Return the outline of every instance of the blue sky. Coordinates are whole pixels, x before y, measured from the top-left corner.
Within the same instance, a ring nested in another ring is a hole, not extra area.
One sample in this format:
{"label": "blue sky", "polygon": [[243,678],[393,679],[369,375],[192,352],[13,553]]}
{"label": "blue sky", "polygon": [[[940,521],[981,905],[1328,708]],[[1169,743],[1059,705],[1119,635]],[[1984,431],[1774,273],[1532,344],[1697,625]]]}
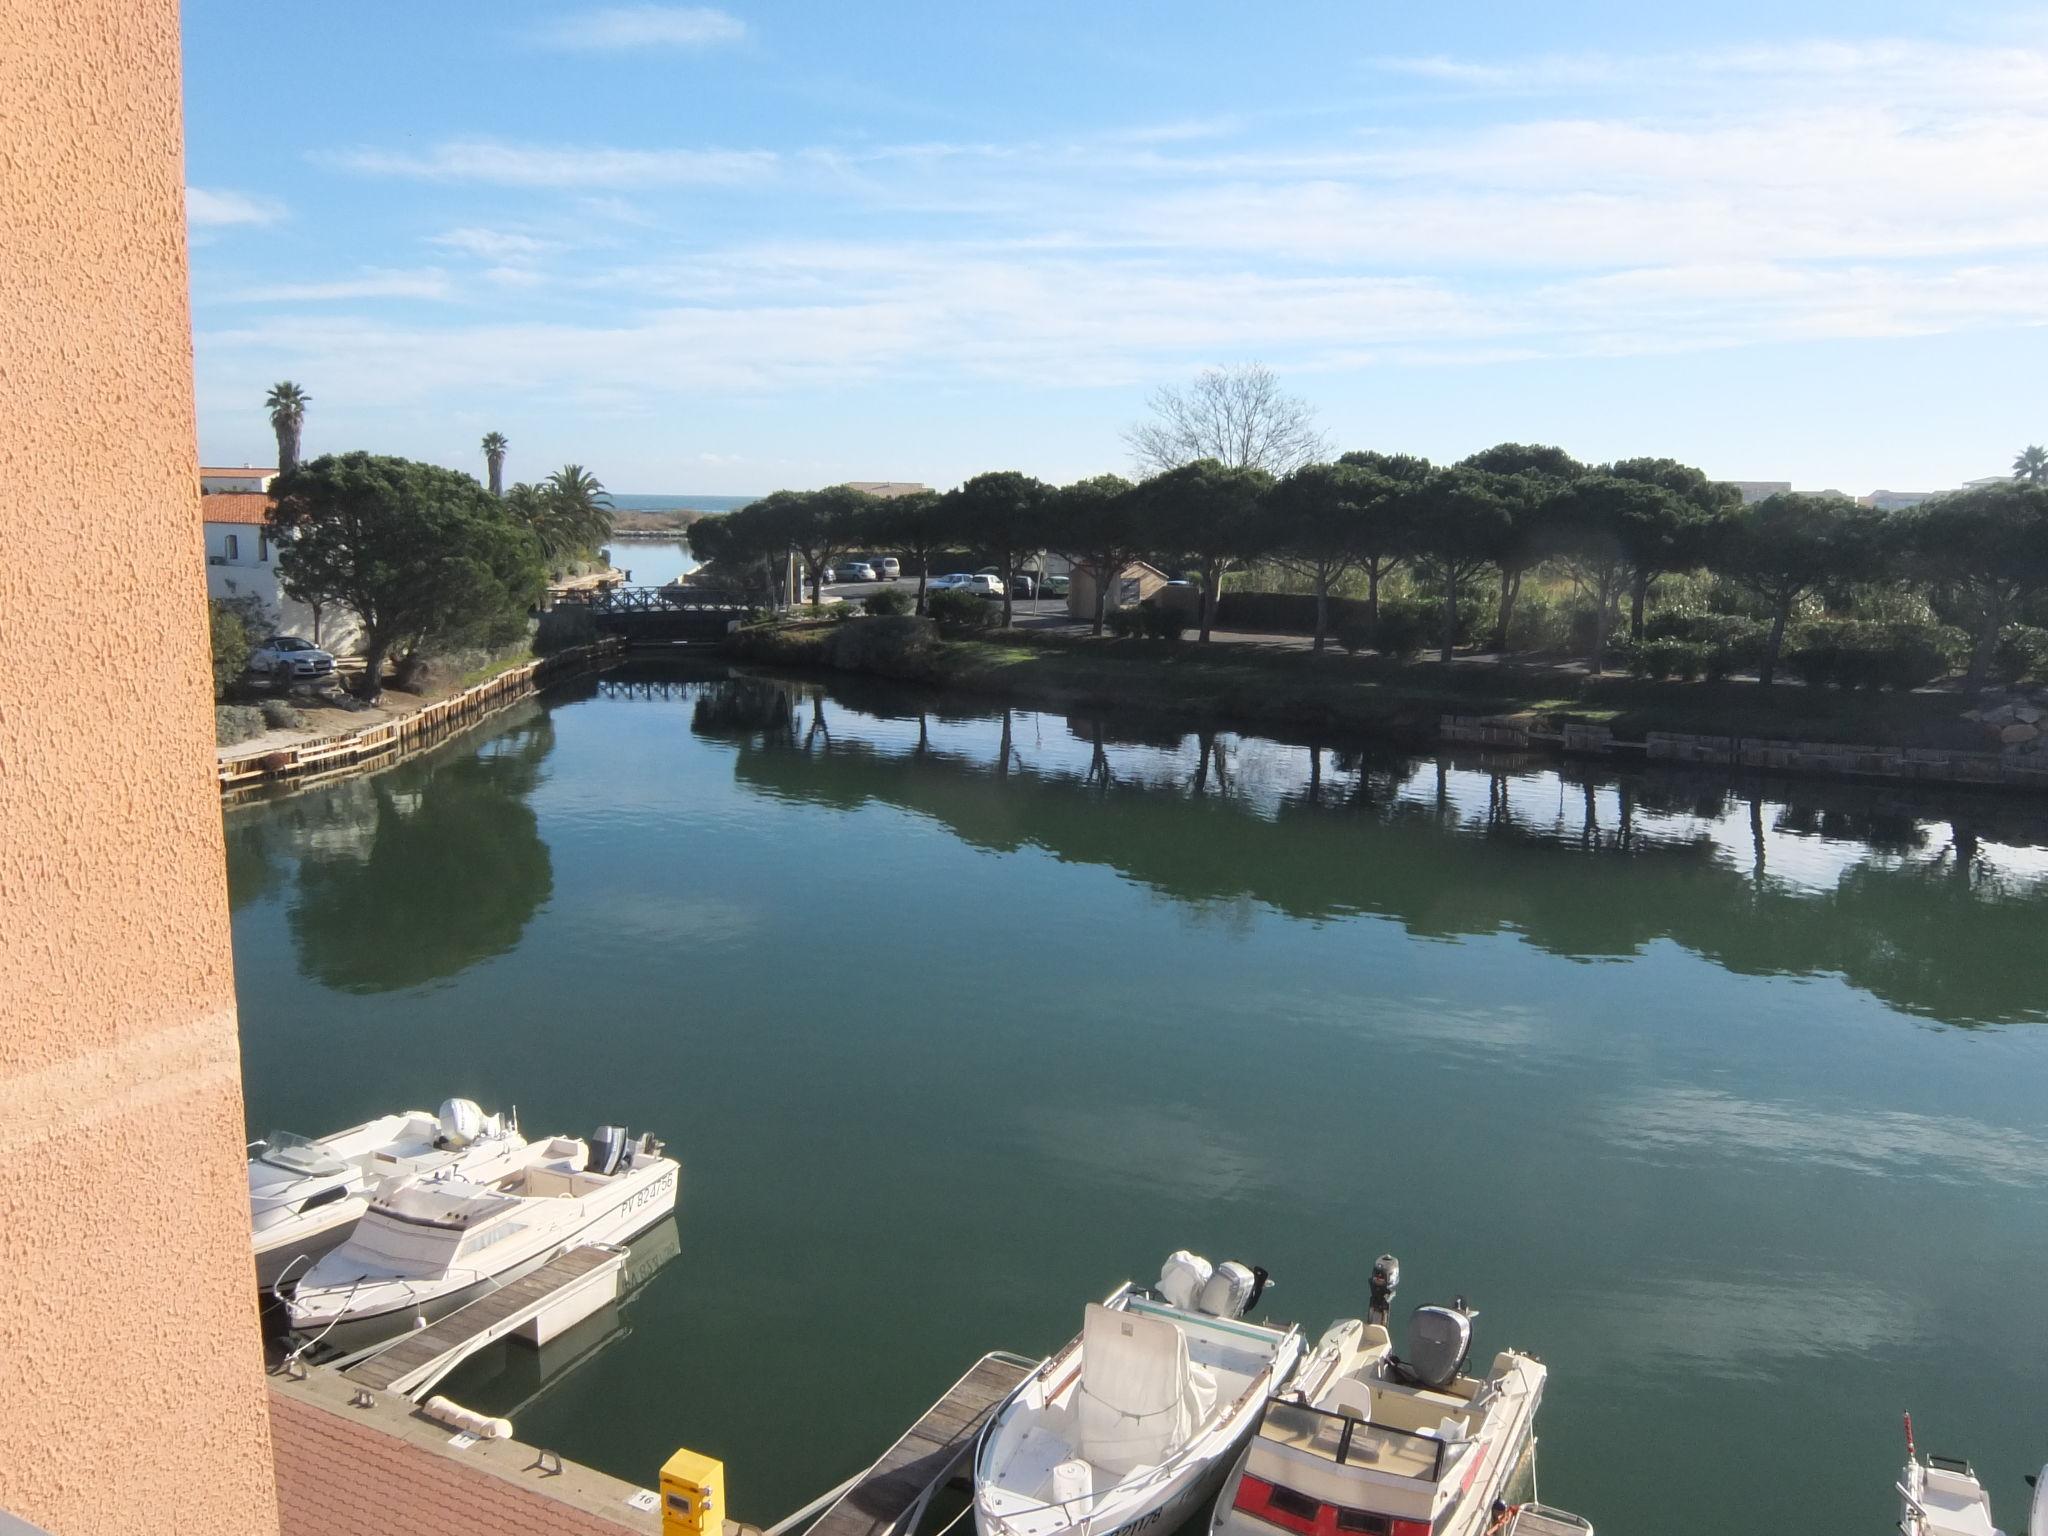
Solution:
{"label": "blue sky", "polygon": [[1121,436],[1154,391],[1208,366],[1260,360],[1316,406],[1333,444],[1457,457],[1500,439],[1556,441],[1587,459],[1670,453],[1719,475],[1861,491],[1939,487],[2004,469],[2020,445],[2048,438],[2048,24],[2039,10],[1908,3],[1528,6],[1208,3],[550,5],[186,3],[187,176],[202,460],[271,462],[263,391],[288,376],[310,391],[307,452],[363,447],[476,469],[484,430],[507,433],[515,479],[578,460],[619,491],[755,492],[867,477],[949,484],[985,468],[1020,468],[1056,480],[1129,466]]}

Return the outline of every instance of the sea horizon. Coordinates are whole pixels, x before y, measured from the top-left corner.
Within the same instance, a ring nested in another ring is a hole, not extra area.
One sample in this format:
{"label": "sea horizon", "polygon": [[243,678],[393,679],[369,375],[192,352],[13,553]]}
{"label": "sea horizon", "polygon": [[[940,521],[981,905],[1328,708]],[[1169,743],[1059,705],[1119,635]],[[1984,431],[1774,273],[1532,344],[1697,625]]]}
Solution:
{"label": "sea horizon", "polygon": [[622,511],[696,510],[711,513],[731,512],[760,498],[752,495],[722,495],[667,493],[636,493],[614,492],[612,498],[615,509]]}

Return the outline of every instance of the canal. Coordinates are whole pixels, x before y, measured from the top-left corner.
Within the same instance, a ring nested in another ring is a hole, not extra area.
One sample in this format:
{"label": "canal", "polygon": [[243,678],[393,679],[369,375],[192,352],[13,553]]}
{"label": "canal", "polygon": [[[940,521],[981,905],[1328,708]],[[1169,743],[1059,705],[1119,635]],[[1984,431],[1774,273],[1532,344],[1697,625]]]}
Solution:
{"label": "canal", "polygon": [[1260,1311],[1308,1327],[1363,1312],[1372,1257],[1391,1249],[1405,1266],[1398,1310],[1463,1294],[1478,1308],[1476,1362],[1514,1344],[1552,1367],[1540,1430],[1540,1492],[1613,1533],[1890,1529],[1905,1409],[1927,1447],[1972,1458],[2012,1527],[2041,1454],[2039,1342],[2047,1337],[2048,815],[2032,801],[1636,773],[1481,757],[1389,756],[948,700],[636,666],[571,684],[438,752],[379,775],[226,813],[250,1135],[277,1125],[314,1133],[458,1094],[518,1109],[530,1136],[618,1121],[665,1136],[686,1170],[675,1232],[655,1235],[637,1291],[538,1359],[521,1347],[471,1363],[445,1389],[474,1407],[513,1414],[520,1437],[646,1484],[678,1444],[725,1458],[734,1511],[765,1522],[861,1467],[984,1349],[1049,1350],[1077,1330],[1082,1305],[1183,1247],[1269,1266],[1278,1281]]}

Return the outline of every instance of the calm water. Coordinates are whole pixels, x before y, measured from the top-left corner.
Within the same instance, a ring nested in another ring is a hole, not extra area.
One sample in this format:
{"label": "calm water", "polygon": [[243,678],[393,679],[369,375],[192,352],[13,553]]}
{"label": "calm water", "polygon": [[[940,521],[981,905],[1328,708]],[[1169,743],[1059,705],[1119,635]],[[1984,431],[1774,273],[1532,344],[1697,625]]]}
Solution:
{"label": "calm water", "polygon": [[1541,1423],[1540,1491],[1612,1532],[1889,1531],[1903,1408],[1930,1447],[1972,1457],[2012,1527],[2044,1450],[2039,1343],[2047,1337],[2048,823],[2030,804],[1777,785],[1750,799],[1712,778],[1584,778],[1578,769],[1366,756],[1046,714],[920,713],[916,696],[632,670],[580,684],[426,760],[227,817],[251,1135],[275,1123],[317,1132],[456,1092],[519,1108],[532,1134],[621,1120],[665,1134],[687,1168],[674,1251],[628,1300],[538,1358],[510,1347],[449,1381],[453,1396],[514,1417],[521,1437],[645,1483],[677,1444],[725,1457],[736,1512],[765,1522],[860,1467],[985,1348],[1049,1349],[1076,1330],[1081,1304],[1181,1247],[1268,1264],[1279,1281],[1262,1311],[1320,1328],[1363,1309],[1368,1265],[1385,1248],[1404,1260],[1401,1308],[1463,1292],[1480,1308],[1477,1357],[1512,1343],[1543,1355],[1554,1372]]}
{"label": "calm water", "polygon": [[696,569],[699,563],[692,554],[686,539],[663,540],[621,539],[608,545],[609,556],[614,567],[629,572],[631,584],[643,586],[663,586]]}

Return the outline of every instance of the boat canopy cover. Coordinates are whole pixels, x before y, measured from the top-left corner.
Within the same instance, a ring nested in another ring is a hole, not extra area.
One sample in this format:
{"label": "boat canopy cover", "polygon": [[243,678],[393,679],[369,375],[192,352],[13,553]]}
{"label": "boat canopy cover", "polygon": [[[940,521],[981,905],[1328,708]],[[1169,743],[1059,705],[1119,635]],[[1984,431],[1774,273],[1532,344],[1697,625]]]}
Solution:
{"label": "boat canopy cover", "polygon": [[304,1177],[332,1177],[347,1174],[350,1165],[337,1157],[318,1141],[295,1133],[273,1130],[265,1139],[264,1149],[259,1155],[260,1161]]}
{"label": "boat canopy cover", "polygon": [[1120,1476],[1141,1465],[1156,1465],[1187,1440],[1191,1421],[1189,1353],[1185,1336],[1172,1322],[1089,1304],[1084,1321],[1082,1378],[1075,1402],[1083,1455],[1102,1470]]}

